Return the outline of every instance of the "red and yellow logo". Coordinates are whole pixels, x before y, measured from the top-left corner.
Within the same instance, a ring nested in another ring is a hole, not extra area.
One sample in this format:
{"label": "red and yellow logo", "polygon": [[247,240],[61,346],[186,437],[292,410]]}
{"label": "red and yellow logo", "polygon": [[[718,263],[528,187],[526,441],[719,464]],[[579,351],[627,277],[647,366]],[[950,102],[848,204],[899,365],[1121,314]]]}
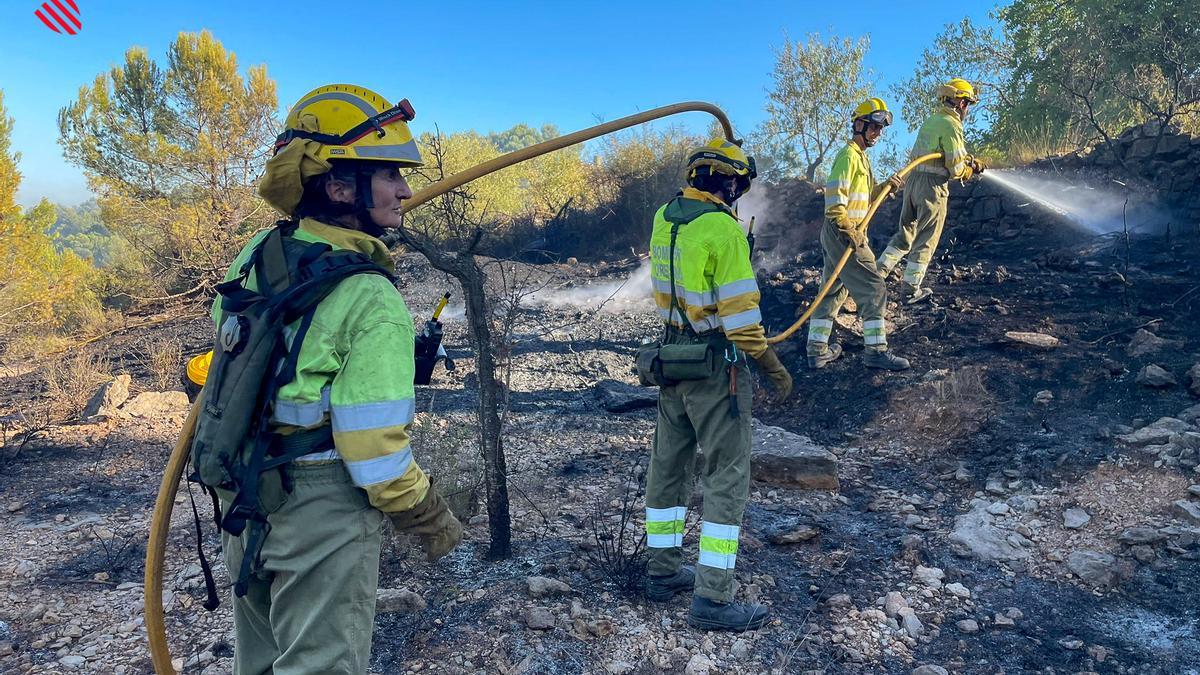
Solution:
{"label": "red and yellow logo", "polygon": [[75,35],[83,27],[78,17],[80,12],[74,0],[50,0],[45,2],[34,13],[45,26],[57,33],[65,33],[69,35]]}

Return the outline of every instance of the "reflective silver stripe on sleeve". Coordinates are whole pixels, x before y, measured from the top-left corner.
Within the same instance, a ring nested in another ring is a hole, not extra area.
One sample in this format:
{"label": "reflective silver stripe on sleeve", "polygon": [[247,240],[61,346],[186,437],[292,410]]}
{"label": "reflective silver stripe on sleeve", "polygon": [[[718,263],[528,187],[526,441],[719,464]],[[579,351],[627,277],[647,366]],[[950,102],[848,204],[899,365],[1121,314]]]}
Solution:
{"label": "reflective silver stripe on sleeve", "polygon": [[744,279],[724,284],[718,287],[715,294],[717,301],[722,301],[731,299],[735,297],[749,293],[760,292],[755,279]]}
{"label": "reflective silver stripe on sleeve", "polygon": [[762,322],[761,321],[761,314],[758,307],[725,317],[720,319],[722,325],[726,332]]}
{"label": "reflective silver stripe on sleeve", "polygon": [[406,473],[412,462],[412,451],[407,447],[399,451],[373,459],[358,461],[348,461],[344,462],[354,484],[360,487],[364,487],[392,480],[402,476]]}
{"label": "reflective silver stripe on sleeve", "polygon": [[271,420],[274,423],[310,428],[322,423],[330,407],[330,390],[328,386],[321,390],[321,396],[320,401],[306,402],[277,398],[274,404]]}
{"label": "reflective silver stripe on sleeve", "polygon": [[414,418],[415,403],[413,399],[395,400],[343,406],[337,405],[331,406],[331,419],[334,432],[351,432],[411,424]]}

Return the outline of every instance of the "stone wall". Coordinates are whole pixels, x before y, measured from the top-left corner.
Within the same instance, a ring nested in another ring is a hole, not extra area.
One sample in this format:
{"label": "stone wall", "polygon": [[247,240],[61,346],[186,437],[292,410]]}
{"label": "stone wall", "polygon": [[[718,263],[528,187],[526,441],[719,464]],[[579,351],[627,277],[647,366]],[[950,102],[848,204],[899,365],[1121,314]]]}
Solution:
{"label": "stone wall", "polygon": [[[1159,231],[1168,224],[1175,231],[1196,231],[1200,224],[1200,137],[1169,130],[1160,135],[1154,123],[1128,129],[1113,141],[1111,149],[1102,143],[1082,150],[1039,160],[1019,169],[1023,175],[1043,177],[1074,186],[1129,198],[1127,220],[1132,231]],[[963,241],[1014,238],[1032,230],[1050,242],[1078,238],[1083,227],[988,180],[973,180],[962,184],[952,181],[947,234]],[[760,225],[760,247],[802,251],[815,243],[823,215],[823,193],[817,186],[799,179],[766,186],[772,208],[770,216]],[[871,240],[880,246],[895,230],[901,202],[897,199],[885,201],[871,223]]]}

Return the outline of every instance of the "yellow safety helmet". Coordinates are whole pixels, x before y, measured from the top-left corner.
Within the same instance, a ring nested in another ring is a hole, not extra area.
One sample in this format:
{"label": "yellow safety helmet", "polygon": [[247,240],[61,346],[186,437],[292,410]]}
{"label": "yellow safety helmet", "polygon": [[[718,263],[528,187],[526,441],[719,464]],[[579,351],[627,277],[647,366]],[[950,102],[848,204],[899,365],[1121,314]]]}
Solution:
{"label": "yellow safety helmet", "polygon": [[757,174],[754,159],[750,157],[736,144],[722,138],[715,138],[703,146],[693,149],[688,158],[687,171],[689,178],[696,176],[698,171],[703,167],[709,167],[709,171],[737,177],[755,178]]}
{"label": "yellow safety helmet", "polygon": [[186,376],[190,381],[198,386],[203,387],[206,382],[213,355],[211,350],[203,354],[197,355],[188,361],[186,369]]}
{"label": "yellow safety helmet", "polygon": [[731,202],[749,190],[751,181],[757,177],[755,159],[747,155],[738,144],[722,138],[715,138],[704,145],[694,149],[689,154],[686,173],[690,184],[697,179],[716,173],[737,178],[737,195],[729,195]]}
{"label": "yellow safety helmet", "polygon": [[317,88],[304,95],[290,110],[285,122],[285,131],[278,136],[275,145],[276,153],[296,138],[312,140],[321,144],[315,156],[322,160],[358,160],[387,162],[413,168],[423,164],[417,145],[407,125],[415,116],[415,110],[406,98],[394,106],[381,96],[366,88],[352,85],[336,84]]}
{"label": "yellow safety helmet", "polygon": [[857,106],[853,112],[852,121],[857,121],[861,119],[883,126],[889,126],[893,120],[893,116],[882,99],[872,96]]}
{"label": "yellow safety helmet", "polygon": [[964,99],[973,104],[978,103],[979,99],[972,84],[966,80],[961,78],[953,78],[938,87],[937,93],[939,100],[952,99],[956,100],[960,99]]}

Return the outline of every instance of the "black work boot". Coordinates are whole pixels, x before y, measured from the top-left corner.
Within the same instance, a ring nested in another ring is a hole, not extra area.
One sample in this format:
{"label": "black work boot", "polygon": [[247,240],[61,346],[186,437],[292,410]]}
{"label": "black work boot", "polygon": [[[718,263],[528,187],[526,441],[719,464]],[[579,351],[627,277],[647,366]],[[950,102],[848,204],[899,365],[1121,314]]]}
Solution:
{"label": "black work boot", "polygon": [[726,630],[738,632],[760,628],[766,620],[770,611],[762,604],[741,602],[719,603],[694,594],[688,621],[691,627],[707,630]]}
{"label": "black work boot", "polygon": [[811,369],[821,369],[841,356],[843,350],[839,343],[831,343],[824,351],[814,354],[809,354],[808,359],[808,364]]}
{"label": "black work boot", "polygon": [[896,356],[889,351],[885,350],[869,350],[863,353],[863,363],[867,368],[871,368],[895,371],[907,370],[910,366],[909,360]]}
{"label": "black work boot", "polygon": [[674,575],[660,576],[649,575],[647,579],[646,597],[651,601],[660,602],[668,602],[678,593],[692,589],[695,581],[694,567],[683,565]]}

